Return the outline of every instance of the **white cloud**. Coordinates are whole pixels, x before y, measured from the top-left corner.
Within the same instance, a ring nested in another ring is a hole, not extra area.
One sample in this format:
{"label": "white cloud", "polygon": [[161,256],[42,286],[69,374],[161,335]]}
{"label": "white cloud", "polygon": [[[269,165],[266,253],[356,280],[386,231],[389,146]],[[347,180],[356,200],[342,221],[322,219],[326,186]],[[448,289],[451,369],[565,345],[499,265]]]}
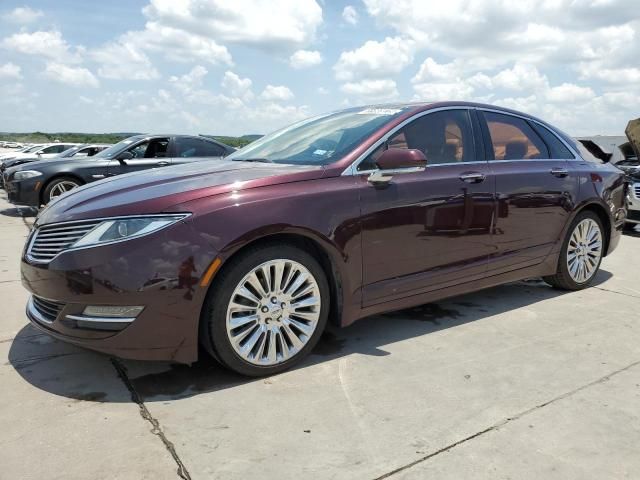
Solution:
{"label": "white cloud", "polygon": [[29,24],[34,22],[43,16],[44,14],[41,10],[37,10],[24,6],[26,7],[18,7],[7,13],[2,16],[4,20],[11,23],[22,24]]}
{"label": "white cloud", "polygon": [[577,103],[589,101],[596,96],[593,90],[588,87],[583,87],[569,83],[564,83],[558,86],[550,88],[546,93],[546,99],[553,103]]}
{"label": "white cloud", "polygon": [[251,90],[252,84],[252,80],[248,78],[242,78],[238,75],[230,71],[226,71],[221,83],[222,87],[228,91],[232,95],[240,98],[245,101],[249,101],[253,99],[253,93]]}
{"label": "white cloud", "polygon": [[21,67],[10,62],[0,65],[0,78],[21,79],[22,77],[21,71]]}
{"label": "white cloud", "polygon": [[95,88],[99,86],[99,82],[97,79],[88,69],[80,67],[72,67],[64,64],[52,62],[48,62],[44,72],[45,76],[54,81],[76,87],[93,87]]}
{"label": "white cloud", "polygon": [[290,100],[295,96],[292,92],[288,87],[284,86],[279,86],[267,85],[264,90],[260,95],[261,99],[269,101],[286,101]]}
{"label": "white cloud", "polygon": [[196,65],[192,70],[185,74],[180,76],[171,76],[169,79],[170,84],[178,90],[185,94],[190,94],[202,86],[204,77],[206,76],[208,72],[206,68],[200,65]]}
{"label": "white cloud", "polygon": [[354,6],[350,5],[348,5],[343,9],[342,16],[343,20],[347,23],[352,25],[356,25],[358,22],[358,13]]}
{"label": "white cloud", "polygon": [[84,51],[84,47],[76,47],[72,49],[66,41],[62,38],[62,34],[56,30],[50,31],[38,31],[31,33],[23,32],[15,34],[4,39],[0,44],[1,47],[20,53],[28,55],[36,55],[45,57],[61,63],[77,63],[81,61],[81,55]]}
{"label": "white cloud", "polygon": [[512,68],[503,70],[494,76],[492,80],[494,87],[500,87],[511,90],[522,91],[524,90],[529,91],[544,88],[548,86],[548,82],[547,77],[541,74],[535,66],[520,63],[516,63]]}
{"label": "white cloud", "polygon": [[298,50],[292,54],[290,58],[290,65],[295,69],[302,69],[307,68],[318,65],[322,62],[322,54],[318,51]]}
{"label": "white cloud", "polygon": [[414,54],[413,41],[398,37],[387,37],[381,42],[371,40],[355,50],[342,52],[337,63],[333,68],[337,79],[341,81],[352,81],[358,79],[380,78],[399,73],[407,66],[412,63]]}
{"label": "white cloud", "polygon": [[121,38],[121,43],[133,45],[140,49],[161,53],[170,60],[178,62],[188,62],[192,61],[207,62],[215,65],[219,64],[232,65],[233,63],[231,55],[226,47],[219,44],[213,39],[203,35],[193,34],[182,29],[164,25],[156,22],[147,22],[144,31],[134,31],[124,34]]}
{"label": "white cloud", "polygon": [[291,51],[306,45],[315,39],[316,31],[322,22],[322,9],[315,0],[282,0],[278,1],[262,0],[185,0],[178,1],[160,0],[151,0],[150,4],[143,9],[144,14],[157,29],[167,28],[181,31],[185,36],[199,37],[198,43],[204,39],[219,42],[248,45],[266,50]]}
{"label": "white cloud", "polygon": [[329,90],[323,87],[318,87],[316,90],[316,92],[320,95],[327,95],[329,94]]}
{"label": "white cloud", "polygon": [[397,88],[396,82],[390,79],[375,79],[371,80],[363,80],[359,82],[350,82],[343,84],[339,89],[344,93],[360,101],[369,102],[381,102],[393,100],[397,98],[399,94]]}
{"label": "white cloud", "polygon": [[104,78],[110,79],[133,80],[149,80],[156,79],[160,77],[158,70],[153,66],[149,58],[141,49],[129,42],[113,42],[89,52],[93,60],[101,64],[98,70],[98,75]]}

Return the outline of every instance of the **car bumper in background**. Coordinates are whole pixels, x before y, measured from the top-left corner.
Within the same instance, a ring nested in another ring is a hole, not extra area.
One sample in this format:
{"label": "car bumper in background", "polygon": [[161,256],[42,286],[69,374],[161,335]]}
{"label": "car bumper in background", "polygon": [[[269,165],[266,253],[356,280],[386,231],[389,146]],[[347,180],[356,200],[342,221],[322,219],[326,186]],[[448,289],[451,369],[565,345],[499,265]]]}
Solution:
{"label": "car bumper in background", "polygon": [[4,187],[7,192],[8,200],[12,203],[18,205],[25,205],[35,207],[40,207],[40,190],[42,183],[34,179],[28,179],[21,181],[4,181]]}

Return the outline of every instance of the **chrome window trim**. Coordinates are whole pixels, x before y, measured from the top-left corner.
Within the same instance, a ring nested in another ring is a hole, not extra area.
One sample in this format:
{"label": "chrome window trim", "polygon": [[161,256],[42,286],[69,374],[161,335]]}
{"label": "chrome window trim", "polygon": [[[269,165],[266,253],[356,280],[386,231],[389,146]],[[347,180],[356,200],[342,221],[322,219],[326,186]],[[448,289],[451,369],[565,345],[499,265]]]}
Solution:
{"label": "chrome window trim", "polygon": [[[348,166],[341,174],[341,176],[352,176],[369,174],[379,169],[374,169],[358,171],[357,166],[378,147],[389,139],[394,134],[409,123],[423,116],[441,111],[456,110],[473,110],[485,112],[489,112],[506,115],[535,123],[546,129],[559,140],[576,157],[572,159],[560,159],[567,161],[584,161],[578,152],[551,128],[542,122],[523,114],[519,114],[508,112],[502,110],[483,107],[465,106],[450,106],[435,108],[420,112],[405,120],[384,135]],[[481,161],[462,162],[456,165],[466,165],[505,162],[523,161],[521,160],[483,160]],[[443,164],[427,165],[426,168],[432,168],[442,166],[455,165],[451,163],[441,163]],[[542,161],[557,160],[559,159],[538,159]]]}
{"label": "chrome window trim", "polygon": [[[576,150],[555,132],[554,130],[544,123],[531,117],[523,115],[505,111],[483,107],[476,107],[476,111],[488,112],[510,116],[534,123],[546,129],[560,141],[574,155],[574,159],[535,159],[538,160],[554,160],[577,161],[584,161]],[[531,161],[532,159],[515,159],[511,160],[488,160],[491,162],[504,161]],[[540,139],[546,144],[542,138]]]}
{"label": "chrome window trim", "polygon": [[[44,261],[35,259],[30,254],[31,249],[37,237],[39,230],[44,227],[73,225],[79,223],[92,222],[94,221],[99,222],[95,229],[101,222],[108,221],[126,219],[134,219],[138,218],[182,216],[178,221],[182,221],[190,217],[192,213],[187,212],[183,213],[148,214],[108,217],[91,218],[80,220],[58,222],[42,225],[38,225],[36,220],[25,254],[25,258],[32,264],[36,264],[43,265],[48,264],[62,254],[67,252],[76,251],[110,245],[126,241],[132,239],[140,238],[164,229],[169,227],[177,222],[171,224],[154,231],[141,235],[133,235],[122,239],[91,245],[76,247],[72,247],[62,250],[50,259]],[[94,230],[92,228],[87,234]]]}

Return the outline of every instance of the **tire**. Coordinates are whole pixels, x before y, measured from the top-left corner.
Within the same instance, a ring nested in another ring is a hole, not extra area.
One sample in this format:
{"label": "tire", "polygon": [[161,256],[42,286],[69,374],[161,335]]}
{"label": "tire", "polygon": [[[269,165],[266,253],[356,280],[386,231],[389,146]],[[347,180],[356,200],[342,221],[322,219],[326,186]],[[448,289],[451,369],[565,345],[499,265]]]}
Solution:
{"label": "tire", "polygon": [[[592,283],[600,267],[604,250],[604,230],[600,219],[597,214],[590,211],[583,211],[577,215],[571,224],[564,240],[558,262],[557,271],[555,275],[543,277],[545,281],[555,288],[566,290],[579,290],[587,287]],[[580,235],[579,226],[581,226],[584,236]],[[582,239],[581,242],[576,243],[576,239]]]}
{"label": "tire", "polygon": [[[260,376],[276,374],[289,368],[299,362],[314,348],[326,326],[330,304],[330,292],[325,274],[319,263],[306,251],[291,245],[271,244],[251,249],[230,261],[222,270],[207,294],[200,323],[200,335],[205,347],[214,358],[233,371],[248,376]],[[303,299],[309,306],[299,306]]]}
{"label": "tire", "polygon": [[76,179],[72,177],[60,177],[55,179],[48,183],[43,192],[42,197],[42,204],[47,204],[56,197],[68,191],[81,185],[81,183]]}

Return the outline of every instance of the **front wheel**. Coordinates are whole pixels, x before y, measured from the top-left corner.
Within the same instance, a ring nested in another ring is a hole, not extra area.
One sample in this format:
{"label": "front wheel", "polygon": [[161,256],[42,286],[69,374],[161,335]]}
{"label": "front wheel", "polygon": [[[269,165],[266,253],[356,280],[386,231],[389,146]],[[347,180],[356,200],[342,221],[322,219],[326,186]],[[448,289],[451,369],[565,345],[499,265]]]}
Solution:
{"label": "front wheel", "polygon": [[69,177],[62,177],[53,180],[48,184],[43,193],[43,203],[47,204],[53,200],[57,197],[81,185],[77,179]]}
{"label": "front wheel", "polygon": [[589,211],[578,214],[572,223],[565,238],[558,263],[558,268],[556,274],[552,276],[544,277],[545,281],[555,287],[567,290],[579,290],[590,285],[599,269],[604,249],[604,239],[602,223],[595,213]]}
{"label": "front wheel", "polygon": [[307,355],[318,341],[326,325],[330,300],[327,280],[321,265],[305,251],[293,246],[283,245],[269,245],[251,250],[231,262],[220,274],[208,295],[203,313],[201,334],[206,348],[219,360],[229,368],[244,375],[255,376],[274,374],[289,368]]}

